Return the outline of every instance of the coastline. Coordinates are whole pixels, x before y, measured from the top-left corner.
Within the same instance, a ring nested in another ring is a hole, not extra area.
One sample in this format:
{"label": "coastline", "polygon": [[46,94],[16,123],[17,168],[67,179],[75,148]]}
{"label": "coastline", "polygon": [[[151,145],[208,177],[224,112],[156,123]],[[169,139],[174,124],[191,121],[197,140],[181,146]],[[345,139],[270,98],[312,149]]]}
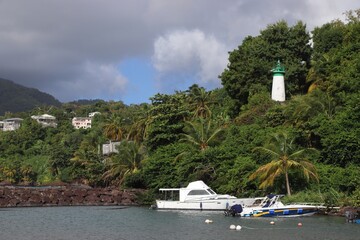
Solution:
{"label": "coastline", "polygon": [[145,192],[145,190],[137,189],[120,189],[115,187],[95,188],[85,185],[72,185],[50,186],[21,186],[7,185],[5,186],[0,186],[0,208],[15,207],[65,206],[124,206],[138,206],[137,198],[141,194]]}

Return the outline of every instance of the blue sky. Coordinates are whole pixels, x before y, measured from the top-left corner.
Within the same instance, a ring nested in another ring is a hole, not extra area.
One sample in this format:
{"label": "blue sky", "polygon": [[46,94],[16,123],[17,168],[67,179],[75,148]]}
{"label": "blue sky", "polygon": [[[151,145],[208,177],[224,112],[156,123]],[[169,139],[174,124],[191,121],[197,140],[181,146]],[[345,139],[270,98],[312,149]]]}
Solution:
{"label": "blue sky", "polygon": [[150,102],[149,98],[157,93],[156,83],[154,81],[156,72],[152,65],[151,65],[149,60],[145,59],[137,58],[129,58],[119,65],[119,71],[128,79],[130,79],[130,84],[129,82],[128,90],[122,98],[123,102],[126,104],[137,104],[141,103]]}
{"label": "blue sky", "polygon": [[300,20],[306,23],[308,31],[318,26],[336,19],[345,20],[345,11],[358,9],[360,5],[359,0],[319,0],[315,1],[281,0],[195,0],[106,0],[102,1],[74,0],[51,1],[47,0],[0,0],[0,78],[8,79],[25,86],[31,87],[50,94],[62,102],[84,99],[120,100],[127,104],[135,104],[146,102],[157,93],[171,94],[178,90],[185,90],[193,84],[197,84],[209,90],[222,86],[218,77],[227,66],[228,52],[238,47],[247,35],[255,36],[268,25],[284,19],[291,25]]}

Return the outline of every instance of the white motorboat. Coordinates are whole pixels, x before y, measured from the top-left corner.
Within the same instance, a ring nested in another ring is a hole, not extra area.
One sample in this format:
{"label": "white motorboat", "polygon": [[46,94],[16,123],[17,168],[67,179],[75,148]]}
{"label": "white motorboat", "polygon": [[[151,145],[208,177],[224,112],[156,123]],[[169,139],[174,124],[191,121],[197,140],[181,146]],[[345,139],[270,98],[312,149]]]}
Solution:
{"label": "white motorboat", "polygon": [[157,199],[155,209],[178,210],[223,210],[229,209],[229,207],[236,204],[240,204],[245,207],[253,205],[257,201],[264,198],[237,198],[233,196],[225,194],[217,194],[208,186],[202,181],[196,181],[188,184],[187,188],[160,188],[159,190],[162,195],[162,199]]}
{"label": "white motorboat", "polygon": [[319,211],[319,209],[324,208],[324,207],[320,205],[308,204],[294,204],[284,205],[279,199],[284,195],[273,195],[271,194],[264,198],[262,202],[256,206],[246,206],[242,208],[235,205],[230,207],[227,215],[239,215],[243,217],[286,217],[307,216],[312,215]]}

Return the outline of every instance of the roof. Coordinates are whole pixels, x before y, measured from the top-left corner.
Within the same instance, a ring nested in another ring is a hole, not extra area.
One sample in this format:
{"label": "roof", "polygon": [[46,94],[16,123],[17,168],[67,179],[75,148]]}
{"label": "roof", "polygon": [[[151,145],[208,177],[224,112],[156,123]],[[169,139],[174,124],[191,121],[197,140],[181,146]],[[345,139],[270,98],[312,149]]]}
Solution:
{"label": "roof", "polygon": [[11,118],[7,119],[2,120],[5,122],[18,121],[23,121],[23,119],[21,118]]}
{"label": "roof", "polygon": [[74,117],[72,120],[74,121],[75,120],[93,120],[89,117]]}
{"label": "roof", "polygon": [[48,114],[45,114],[41,115],[35,115],[31,116],[31,118],[36,119],[57,119],[53,116]]}

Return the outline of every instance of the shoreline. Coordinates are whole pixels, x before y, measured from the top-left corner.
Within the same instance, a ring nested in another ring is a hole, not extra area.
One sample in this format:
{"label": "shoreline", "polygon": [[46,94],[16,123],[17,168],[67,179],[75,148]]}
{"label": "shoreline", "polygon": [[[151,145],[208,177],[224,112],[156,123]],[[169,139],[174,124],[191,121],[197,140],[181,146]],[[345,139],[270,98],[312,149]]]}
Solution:
{"label": "shoreline", "polygon": [[0,186],[0,208],[23,207],[41,207],[64,206],[140,206],[137,200],[138,196],[144,193],[147,190],[137,189],[120,189],[115,187],[95,188],[85,185],[75,185],[53,186],[21,186],[7,185],[5,186]]}

